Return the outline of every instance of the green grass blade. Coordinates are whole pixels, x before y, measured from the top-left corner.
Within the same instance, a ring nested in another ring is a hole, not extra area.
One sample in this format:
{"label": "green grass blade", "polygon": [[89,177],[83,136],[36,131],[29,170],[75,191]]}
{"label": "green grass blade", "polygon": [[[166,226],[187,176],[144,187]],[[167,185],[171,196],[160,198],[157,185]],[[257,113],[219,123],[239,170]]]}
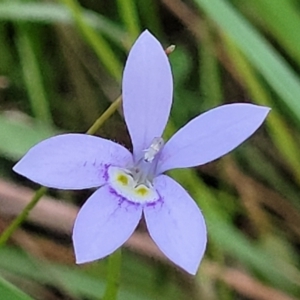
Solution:
{"label": "green grass blade", "polygon": [[10,300],[8,299],[17,300],[32,300],[34,299],[30,297],[10,283],[4,279],[5,278],[0,277],[0,293],[1,299],[5,299]]}
{"label": "green grass blade", "polygon": [[300,21],[300,17],[299,15],[300,9],[296,6],[294,1],[286,0],[253,0],[253,1],[244,3],[242,4],[246,10],[250,4],[249,11],[254,11],[255,16],[257,21],[263,24],[269,34],[270,32],[274,38],[282,45],[292,58],[300,65],[300,50],[299,35]]}
{"label": "green grass blade", "polygon": [[42,74],[40,68],[40,64],[36,55],[34,47],[34,42],[31,36],[27,30],[26,26],[16,25],[17,36],[16,41],[18,51],[20,59],[22,69],[24,81],[27,88],[28,93],[32,111],[33,115],[41,122],[51,124],[52,120],[49,104],[43,82]]}
{"label": "green grass blade", "polygon": [[[65,24],[73,24],[74,20],[70,11],[64,5],[51,3],[37,3],[31,2],[27,3],[17,2],[19,3],[7,2],[5,3],[0,3],[0,20],[5,21],[12,21],[48,24],[52,24],[57,22]],[[97,30],[118,44],[123,41],[125,42],[128,37],[122,29],[120,28],[113,22],[107,18],[97,13],[87,9],[82,9],[82,16],[86,24]]]}
{"label": "green grass blade", "polygon": [[137,38],[140,33],[140,28],[138,15],[135,1],[129,0],[118,0],[117,2],[119,10],[119,15],[120,15],[122,19],[126,29],[133,41]]}
{"label": "green grass blade", "polygon": [[159,2],[151,0],[138,0],[137,3],[141,18],[142,21],[143,19],[143,23],[147,24],[147,28],[157,36],[162,36],[162,28],[161,24],[160,13],[158,8]]}
{"label": "green grass blade", "polygon": [[[7,272],[26,279],[45,285],[56,286],[64,291],[66,291],[76,299],[100,299],[104,293],[105,287],[105,282],[103,270],[99,265],[94,265],[95,269],[95,274],[90,273],[88,267],[82,268],[75,266],[70,266],[60,265],[54,262],[48,262],[31,257],[29,254],[14,248],[5,246],[0,249],[0,268],[2,272]],[[148,289],[146,293],[143,289],[136,288],[137,285],[121,284],[119,292],[119,299],[126,300],[145,300],[156,299],[156,293],[153,297],[148,295]],[[137,280],[134,276],[129,274],[127,277],[132,282]],[[3,300],[13,300],[16,298],[3,298]],[[168,296],[163,299],[174,299],[174,297]],[[147,269],[144,267],[141,274],[145,273]],[[146,287],[149,286],[149,279],[146,283]],[[144,276],[140,276],[141,281]],[[146,275],[146,277],[151,277]]]}
{"label": "green grass blade", "polygon": [[208,235],[212,242],[216,244],[223,252],[229,254],[231,257],[240,261],[249,268],[259,272],[264,279],[273,285],[291,293],[295,293],[298,291],[299,287],[296,282],[289,274],[282,272],[280,267],[282,262],[277,260],[277,258],[271,255],[249,240],[231,224],[226,215],[220,209],[214,195],[209,188],[206,187],[197,176],[193,170],[177,170],[170,173],[189,191],[200,207],[206,220],[209,234]]}
{"label": "green grass blade", "polygon": [[57,131],[49,127],[45,126],[36,122],[29,122],[23,118],[14,118],[6,116],[7,115],[0,114],[0,151],[1,155],[5,157],[14,161],[18,160],[33,146],[39,142],[54,135]]}
{"label": "green grass blade", "polygon": [[61,0],[70,10],[76,23],[78,28],[85,39],[95,52],[101,62],[105,67],[112,77],[113,76],[118,82],[121,80],[122,68],[121,64],[118,58],[115,54],[111,47],[102,36],[95,32],[93,28],[88,25],[83,17],[82,9],[79,4],[76,0]]}
{"label": "green grass blade", "polygon": [[[300,171],[298,166],[300,159],[299,150],[298,152],[299,146],[292,134],[290,129],[285,120],[276,107],[273,108],[266,121],[266,124],[273,142],[286,161],[300,183]],[[255,75],[255,73],[247,61],[229,39],[224,38],[224,42],[229,57],[231,58],[232,64],[237,70],[241,76],[241,79],[246,89],[255,102],[261,105],[272,107],[273,105],[271,97]]]}
{"label": "green grass blade", "polygon": [[227,1],[215,0],[196,0],[196,2],[207,14],[211,18],[216,22],[222,31],[228,35],[232,39],[253,65],[263,75],[266,80],[278,94],[293,114],[300,122],[300,103],[299,99],[300,95],[300,82],[294,71],[290,68],[286,62],[242,15]]}
{"label": "green grass blade", "polygon": [[[230,216],[220,209],[216,200],[216,195],[206,186],[192,169],[186,169],[182,170],[173,170],[169,173],[186,188],[196,201],[203,212],[207,225],[210,239],[225,253],[231,255],[231,257],[240,261],[245,265],[258,272],[263,276],[265,280],[281,289],[292,293],[296,293],[300,287],[292,277],[292,276],[281,271],[282,262],[249,240],[230,223]],[[174,132],[174,125],[169,121],[167,128],[168,133]]]}
{"label": "green grass blade", "polygon": [[203,22],[203,25],[208,32],[204,35],[204,41],[199,48],[200,70],[200,83],[202,99],[202,109],[207,110],[220,104],[223,99],[222,84],[221,80],[219,67],[219,63],[214,52],[214,47],[213,42],[211,36],[209,32],[208,24]]}

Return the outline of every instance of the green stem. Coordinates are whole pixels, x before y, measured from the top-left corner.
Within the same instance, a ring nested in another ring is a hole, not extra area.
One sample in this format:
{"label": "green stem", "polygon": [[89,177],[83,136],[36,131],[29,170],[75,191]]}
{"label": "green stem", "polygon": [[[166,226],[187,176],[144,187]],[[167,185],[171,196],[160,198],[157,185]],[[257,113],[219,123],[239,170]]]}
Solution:
{"label": "green stem", "polygon": [[121,266],[121,248],[120,248],[108,257],[108,263],[107,284],[106,289],[104,295],[102,299],[103,300],[113,300],[117,299],[117,296],[119,285]]}
{"label": "green stem", "polygon": [[[21,226],[21,225],[26,219],[31,210],[32,210],[41,198],[46,193],[47,189],[46,187],[42,187],[37,190],[32,199],[24,209],[12,222],[3,232],[0,237],[0,247],[4,245],[17,228]],[[95,134],[97,131],[110,116],[116,111],[119,106],[121,102],[122,97],[120,95],[109,107],[95,122],[90,128],[87,132],[87,134]]]}
{"label": "green stem", "polygon": [[27,217],[30,212],[38,202],[43,195],[44,195],[48,188],[44,187],[40,187],[36,192],[32,199],[23,210],[14,220],[4,231],[0,237],[0,247],[4,245],[13,233],[23,222]]}
{"label": "green stem", "polygon": [[120,105],[122,100],[122,96],[119,96],[108,108],[94,123],[89,129],[86,133],[87,134],[92,135],[96,133],[97,131],[110,116],[117,110]]}

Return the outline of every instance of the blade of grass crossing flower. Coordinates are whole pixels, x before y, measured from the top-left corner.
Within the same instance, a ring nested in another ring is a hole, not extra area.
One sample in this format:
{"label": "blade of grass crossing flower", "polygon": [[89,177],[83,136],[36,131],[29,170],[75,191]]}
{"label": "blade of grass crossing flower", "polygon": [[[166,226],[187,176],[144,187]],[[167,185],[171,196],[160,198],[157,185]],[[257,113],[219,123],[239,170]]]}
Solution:
{"label": "blade of grass crossing flower", "polygon": [[[300,181],[300,171],[298,167],[300,156],[298,151],[299,147],[298,143],[293,137],[281,114],[273,106],[272,112],[266,121],[270,135],[274,143],[285,159],[288,163],[299,183]],[[261,84],[250,65],[237,48],[225,35],[223,40],[226,47],[227,53],[231,59],[231,63],[238,71],[241,76],[240,78],[251,97],[259,104],[272,107],[272,101],[268,93]]]}
{"label": "blade of grass crossing flower", "polygon": [[21,64],[24,79],[28,92],[32,111],[34,116],[40,121],[48,124],[52,123],[52,119],[48,102],[41,72],[37,56],[34,47],[34,41],[32,37],[27,29],[27,26],[17,24],[16,27],[17,35],[16,42]]}
{"label": "blade of grass crossing flower", "polygon": [[119,12],[119,14],[121,17],[125,26],[126,30],[130,35],[132,39],[132,41],[134,41],[140,33],[140,28],[138,14],[136,6],[136,2],[131,0],[119,0],[117,1]]}
{"label": "blade of grass crossing flower", "polygon": [[79,4],[76,0],[61,0],[70,10],[76,23],[78,28],[85,39],[95,52],[101,62],[112,76],[118,81],[122,80],[121,79],[122,68],[120,63],[117,57],[109,45],[102,36],[96,33],[93,28],[88,25],[83,17],[82,9]]}
{"label": "blade of grass crossing flower", "polygon": [[117,299],[117,297],[119,286],[120,277],[121,269],[121,247],[108,257],[108,265],[107,284],[106,289],[103,297],[101,298],[104,300],[113,300]]}
{"label": "blade of grass crossing flower", "polygon": [[300,82],[296,74],[286,62],[245,18],[227,1],[215,0],[196,0],[197,5],[206,12],[208,16],[214,20],[222,31],[228,35],[237,45],[253,65],[259,71],[274,90],[276,91],[295,118],[300,122],[300,103],[299,99],[300,91]]}

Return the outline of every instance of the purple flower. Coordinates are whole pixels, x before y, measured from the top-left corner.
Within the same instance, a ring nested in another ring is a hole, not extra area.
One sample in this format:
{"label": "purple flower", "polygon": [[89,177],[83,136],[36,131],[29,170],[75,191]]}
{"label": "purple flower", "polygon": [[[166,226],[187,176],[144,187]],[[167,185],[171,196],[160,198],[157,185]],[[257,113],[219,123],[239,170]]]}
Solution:
{"label": "purple flower", "polygon": [[175,181],[163,173],[171,169],[189,167],[205,164],[224,155],[239,145],[257,130],[269,112],[269,108],[248,104],[227,104],[211,110],[195,118],[177,132],[165,145],[161,137],[169,116],[172,99],[173,84],[171,71],[168,59],[161,45],[149,32],[145,31],[140,36],[129,53],[123,76],[123,106],[125,119],[133,145],[133,154],[117,143],[98,137],[81,134],[64,134],[50,138],[34,146],[14,167],[14,171],[44,186],[62,189],[82,189],[99,187],[86,202],[79,212],[73,230],[73,240],[77,263],[83,263],[102,258],[110,254],[123,244],[133,233],[143,214],[151,237],[163,253],[173,262],[191,274],[195,274],[205,250],[207,240],[205,222],[199,209],[187,192]]}

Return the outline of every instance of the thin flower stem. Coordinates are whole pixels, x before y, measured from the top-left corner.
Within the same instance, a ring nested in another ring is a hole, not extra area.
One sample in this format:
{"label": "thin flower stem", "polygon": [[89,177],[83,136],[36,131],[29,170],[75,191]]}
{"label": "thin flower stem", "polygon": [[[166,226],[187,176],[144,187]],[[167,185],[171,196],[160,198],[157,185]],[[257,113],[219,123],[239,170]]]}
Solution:
{"label": "thin flower stem", "polygon": [[[102,300],[113,300],[117,299],[117,295],[119,286],[119,282],[121,270],[121,247],[108,257],[108,264],[107,283],[104,295]],[[122,99],[122,95],[120,95],[109,107],[94,123],[86,133],[89,134],[95,134],[98,130],[109,117],[117,110],[121,103]]]}
{"label": "thin flower stem", "polygon": [[[47,189],[46,187],[40,187],[35,193],[32,199],[23,210],[12,222],[4,231],[0,236],[0,247],[6,244],[6,243],[16,229],[18,229],[26,219],[31,210],[32,210],[41,198],[46,193]],[[122,96],[119,96],[109,107],[95,122],[86,133],[91,135],[96,133],[97,131],[103,124],[117,109],[121,103]]]}
{"label": "thin flower stem", "polygon": [[109,256],[108,261],[107,284],[106,288],[103,298],[102,296],[102,300],[113,300],[117,299],[117,295],[119,286],[121,266],[121,248],[119,248],[119,249]]}
{"label": "thin flower stem", "polygon": [[122,96],[119,96],[108,108],[94,123],[89,129],[86,133],[87,134],[92,135],[96,133],[97,131],[110,116],[117,110],[120,105],[122,100]]}
{"label": "thin flower stem", "polygon": [[36,192],[32,199],[23,210],[3,232],[0,237],[0,247],[4,245],[13,233],[23,222],[27,217],[30,212],[38,202],[42,196],[46,193],[47,189],[46,187],[40,187]]}

